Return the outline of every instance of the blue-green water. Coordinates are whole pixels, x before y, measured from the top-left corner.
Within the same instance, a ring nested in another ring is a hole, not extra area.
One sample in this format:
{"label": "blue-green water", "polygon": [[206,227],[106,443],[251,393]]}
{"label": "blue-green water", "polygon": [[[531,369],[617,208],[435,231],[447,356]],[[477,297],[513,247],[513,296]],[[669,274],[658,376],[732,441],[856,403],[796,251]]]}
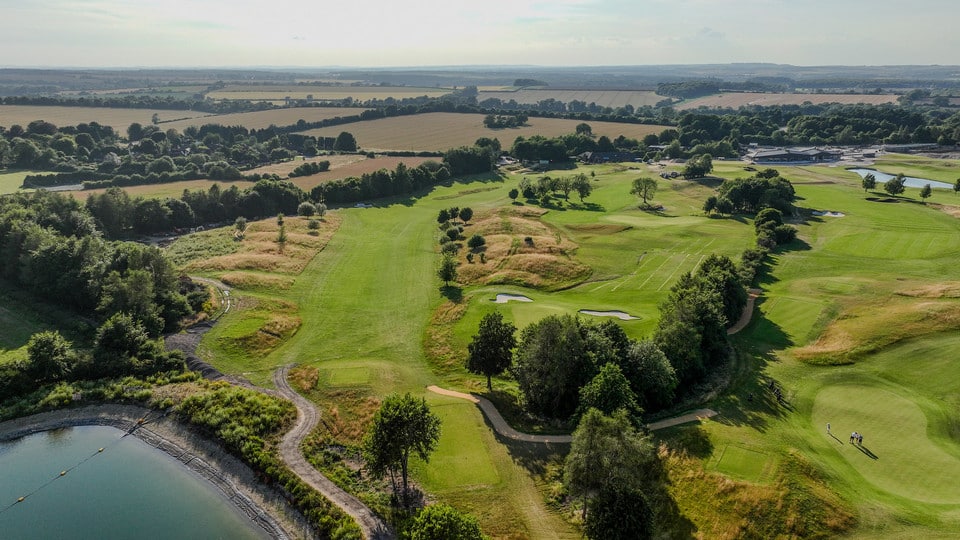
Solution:
{"label": "blue-green water", "polygon": [[[99,426],[84,426],[39,433],[13,441],[0,443],[0,539],[253,539],[264,538],[264,533],[232,505],[216,488],[190,472],[178,461],[133,436],[123,437],[121,430]],[[14,504],[18,497],[27,495],[24,501]],[[60,472],[69,469],[66,475],[60,476]]]}

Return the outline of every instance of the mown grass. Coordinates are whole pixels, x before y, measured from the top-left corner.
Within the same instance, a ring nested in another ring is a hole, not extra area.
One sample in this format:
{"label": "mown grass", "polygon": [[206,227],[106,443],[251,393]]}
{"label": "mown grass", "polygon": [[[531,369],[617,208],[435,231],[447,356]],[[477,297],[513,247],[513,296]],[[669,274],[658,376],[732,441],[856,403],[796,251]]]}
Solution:
{"label": "mown grass", "polygon": [[17,171],[15,172],[8,172],[0,173],[0,195],[10,194],[20,191],[22,185],[25,177],[30,174],[35,174],[35,171]]}
{"label": "mown grass", "polygon": [[[833,388],[864,387],[863,403],[874,404],[876,391],[890,391],[901,398],[901,409],[919,410],[926,421],[924,452],[943,460],[959,455],[957,367],[949,352],[959,344],[944,337],[956,330],[954,281],[943,283],[955,267],[957,218],[918,203],[879,204],[867,201],[858,181],[837,168],[783,168],[784,177],[797,180],[800,241],[789,251],[774,253],[769,270],[759,277],[764,293],[753,323],[734,339],[740,352],[729,392],[711,403],[722,415],[704,425],[675,428],[656,434],[664,443],[675,509],[667,522],[672,534],[720,537],[949,536],[958,532],[960,509],[955,503],[932,504],[884,488],[897,474],[895,464],[868,477],[831,445],[815,407],[819,395],[858,396]],[[506,194],[520,176],[440,187],[420,198],[389,202],[378,208],[340,210],[341,228],[300,273],[274,274],[274,267],[230,272],[246,275],[293,277],[289,288],[268,292],[269,284],[255,284],[248,294],[256,300],[270,296],[296,305],[303,326],[254,363],[239,354],[212,355],[216,366],[267,385],[272,366],[298,362],[293,382],[323,409],[322,449],[355,448],[382,396],[395,391],[425,395],[424,386],[435,383],[482,391],[484,381],[463,369],[464,350],[483,315],[497,309],[520,327],[549,314],[574,313],[582,308],[621,310],[641,318],[621,324],[630,337],[647,337],[656,325],[658,305],[680,273],[694,269],[705,255],[718,252],[735,258],[754,242],[750,217],[707,218],[699,209],[714,182],[662,181],[654,202],[664,206],[660,213],[642,212],[628,190],[634,176],[655,176],[658,169],[641,166],[589,166],[595,188],[587,206],[563,201],[521,226],[554,233],[571,246],[570,259],[593,269],[585,282],[558,291],[480,282],[442,290],[435,277],[437,212],[452,205],[473,207],[476,219],[465,231],[480,230],[492,215],[503,221],[502,208],[515,208]],[[576,529],[544,505],[546,471],[565,451],[512,444],[493,435],[475,406],[428,396],[443,418],[443,435],[434,460],[414,465],[414,478],[430,496],[478,514],[485,531],[497,538],[574,537]],[[803,350],[842,330],[850,337],[841,349],[826,351],[821,358],[855,360],[850,366],[820,367],[798,360]],[[900,424],[882,424],[882,406],[876,416],[860,408],[870,451]],[[240,337],[263,327],[270,310],[241,307],[225,323],[240,322]],[[495,397],[511,417],[515,382],[495,377]],[[846,237],[874,232],[890,240],[874,250]],[[788,406],[779,406],[763,388],[768,377],[782,385]],[[526,295],[533,303],[494,304],[491,300],[500,292]],[[721,177],[747,176],[742,164],[722,163],[716,174]],[[843,211],[845,218],[811,217],[811,209]],[[218,341],[217,328],[205,339],[205,346]]]}

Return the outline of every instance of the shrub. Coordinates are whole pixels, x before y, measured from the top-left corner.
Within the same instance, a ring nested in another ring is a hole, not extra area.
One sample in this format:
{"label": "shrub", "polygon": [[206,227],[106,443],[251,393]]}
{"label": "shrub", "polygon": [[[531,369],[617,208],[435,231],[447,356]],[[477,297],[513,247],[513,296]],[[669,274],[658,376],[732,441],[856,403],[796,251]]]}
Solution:
{"label": "shrub", "polygon": [[316,213],[317,209],[315,205],[308,201],[304,201],[298,205],[297,210],[298,215],[308,217],[312,216]]}
{"label": "shrub", "polygon": [[478,234],[474,234],[468,241],[467,245],[471,250],[475,252],[479,250],[484,246],[486,242],[484,237]]}

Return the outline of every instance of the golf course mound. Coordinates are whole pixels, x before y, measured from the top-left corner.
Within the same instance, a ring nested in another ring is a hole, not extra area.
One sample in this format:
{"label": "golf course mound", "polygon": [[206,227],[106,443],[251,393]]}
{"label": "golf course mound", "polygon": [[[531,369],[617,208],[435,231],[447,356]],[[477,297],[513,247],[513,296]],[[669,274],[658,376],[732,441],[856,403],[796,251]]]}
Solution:
{"label": "golf course mound", "polygon": [[[832,447],[832,455],[824,458],[843,465],[853,474],[877,488],[891,494],[917,501],[936,504],[960,504],[960,460],[955,442],[947,439],[931,440],[928,436],[928,422],[923,410],[914,401],[894,391],[868,384],[837,384],[822,388],[815,396],[811,417],[817,435],[828,439]],[[864,436],[862,444],[851,442],[850,434],[855,431]],[[829,421],[832,434],[828,435],[824,427]],[[952,444],[955,448],[944,448]]]}

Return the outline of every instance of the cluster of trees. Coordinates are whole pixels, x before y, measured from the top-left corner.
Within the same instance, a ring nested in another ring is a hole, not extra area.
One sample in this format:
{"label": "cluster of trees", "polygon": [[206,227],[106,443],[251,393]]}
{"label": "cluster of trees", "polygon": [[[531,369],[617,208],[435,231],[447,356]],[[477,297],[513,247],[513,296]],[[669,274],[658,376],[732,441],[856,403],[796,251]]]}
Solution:
{"label": "cluster of trees", "polygon": [[711,369],[720,365],[727,359],[729,349],[726,331],[727,325],[738,320],[747,301],[747,295],[739,268],[727,256],[709,255],[693,273],[684,273],[671,288],[670,294],[660,307],[660,318],[652,340],[668,359],[677,376],[681,389],[688,389],[705,377]]}
{"label": "cluster of trees", "polygon": [[757,173],[752,177],[724,181],[719,187],[717,196],[708,198],[704,208],[708,213],[714,209],[722,214],[727,214],[735,212],[754,213],[768,207],[777,209],[786,214],[793,213],[793,203],[795,199],[795,191],[791,183],[780,175],[776,169],[766,169]]}
{"label": "cluster of trees", "polygon": [[684,178],[690,179],[703,178],[713,170],[712,157],[710,153],[704,153],[690,158],[685,164],[683,171]]}
{"label": "cluster of trees", "polygon": [[289,175],[291,178],[316,174],[329,170],[330,166],[330,161],[326,160],[313,162],[306,162],[296,167]]}
{"label": "cluster of trees", "polygon": [[177,274],[173,266],[157,248],[129,242],[113,242],[104,239],[89,212],[74,199],[55,193],[40,191],[30,194],[14,194],[0,199],[0,277],[20,290],[39,300],[53,303],[76,314],[78,336],[92,344],[90,348],[75,348],[55,331],[35,335],[28,349],[29,359],[25,366],[5,366],[5,374],[0,381],[0,394],[7,396],[30,389],[31,385],[70,377],[81,378],[143,374],[182,368],[183,358],[177,353],[166,353],[157,338],[178,328],[183,319],[202,309],[208,297],[206,289]]}
{"label": "cluster of trees", "polygon": [[489,114],[484,117],[483,123],[485,127],[492,129],[498,129],[520,127],[527,124],[528,116],[524,114],[498,115]]}
{"label": "cluster of trees", "polygon": [[552,177],[547,175],[537,178],[535,182],[526,177],[522,178],[518,185],[518,190],[510,191],[510,197],[515,200],[519,194],[528,200],[537,199],[543,205],[548,203],[551,197],[558,194],[568,201],[571,192],[576,192],[582,204],[592,192],[593,186],[585,173],[580,173],[572,176]]}
{"label": "cluster of trees", "polygon": [[565,421],[594,407],[608,414],[620,409],[626,410],[637,425],[644,408],[655,410],[670,405],[678,382],[670,362],[653,342],[630,340],[619,325],[610,320],[594,324],[572,316],[549,316],[524,328],[516,341],[516,328],[495,312],[484,316],[477,333],[468,346],[467,370],[486,376],[489,387],[491,377],[509,371],[518,383],[526,410],[532,414]]}
{"label": "cluster of trees", "polygon": [[670,83],[658,83],[656,93],[660,95],[687,99],[705,96],[715,94],[720,91],[720,81],[715,78],[710,80],[698,80]]}

